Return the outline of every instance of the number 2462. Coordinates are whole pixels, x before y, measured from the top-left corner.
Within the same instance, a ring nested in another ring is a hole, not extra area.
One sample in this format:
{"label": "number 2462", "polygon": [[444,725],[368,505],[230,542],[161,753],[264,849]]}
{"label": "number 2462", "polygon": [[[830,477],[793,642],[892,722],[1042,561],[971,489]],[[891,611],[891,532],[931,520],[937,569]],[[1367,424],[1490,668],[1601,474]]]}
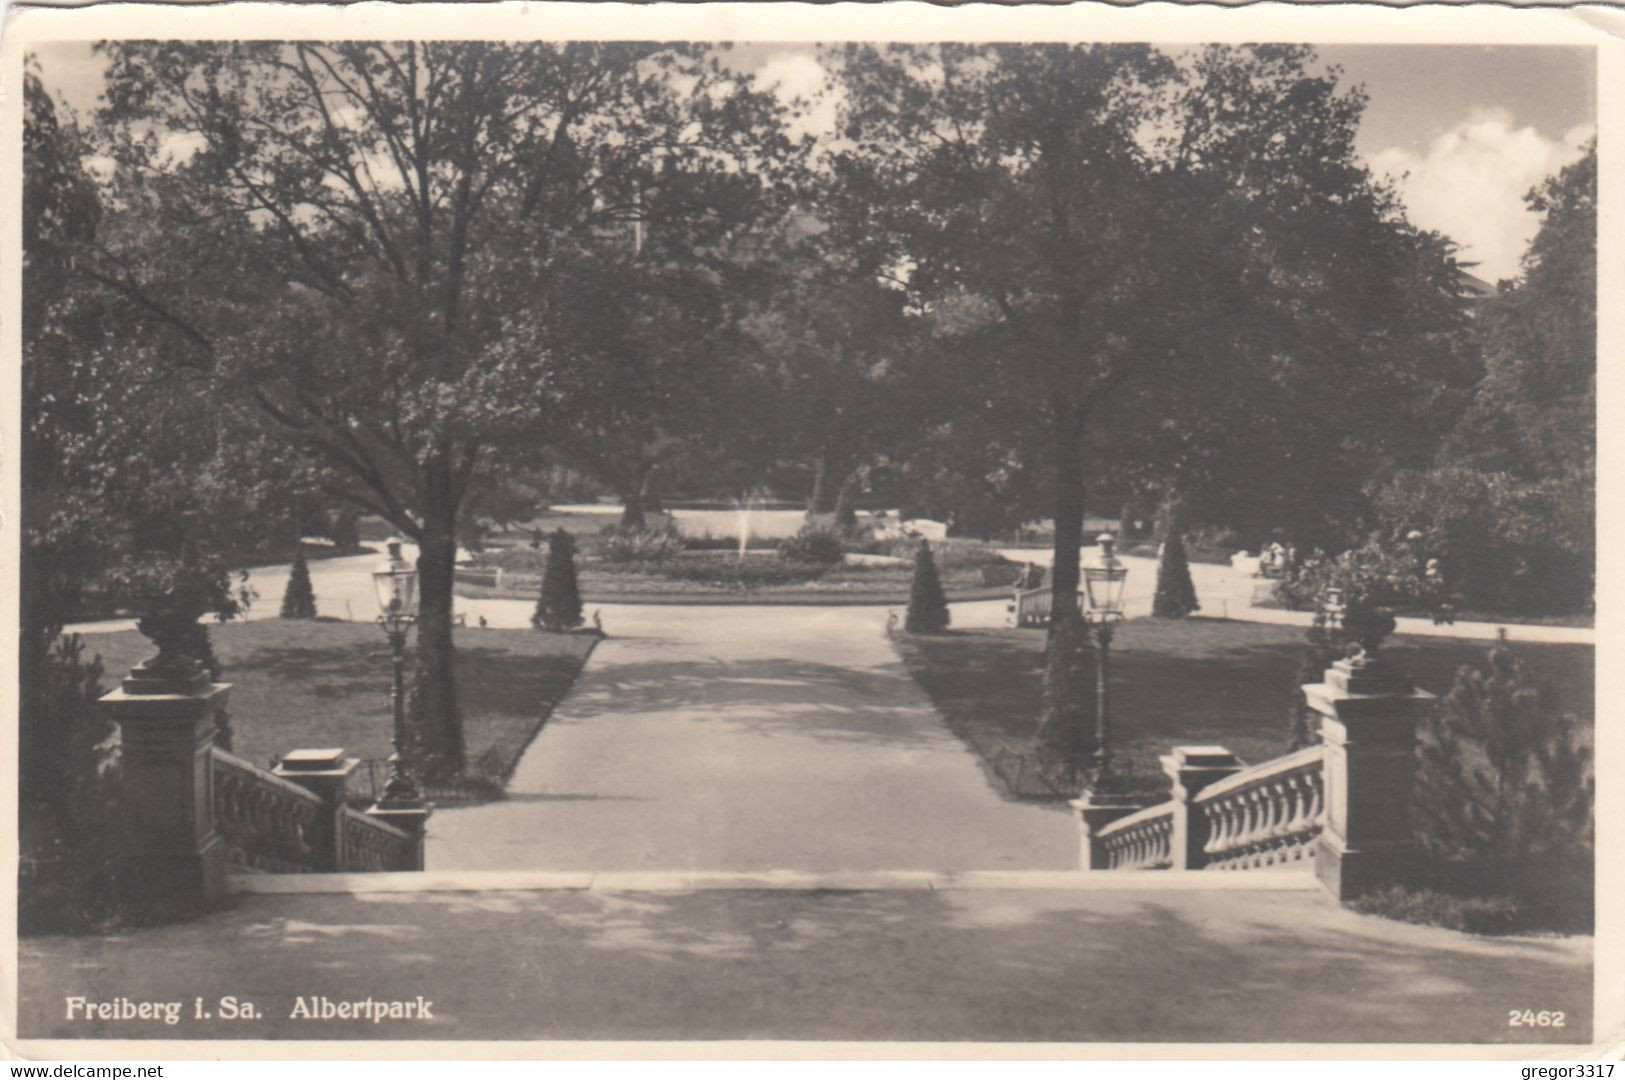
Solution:
{"label": "number 2462", "polygon": [[1508,1019],[1508,1027],[1555,1027],[1560,1028],[1565,1026],[1565,1013],[1561,1011],[1541,1011],[1510,1009]]}

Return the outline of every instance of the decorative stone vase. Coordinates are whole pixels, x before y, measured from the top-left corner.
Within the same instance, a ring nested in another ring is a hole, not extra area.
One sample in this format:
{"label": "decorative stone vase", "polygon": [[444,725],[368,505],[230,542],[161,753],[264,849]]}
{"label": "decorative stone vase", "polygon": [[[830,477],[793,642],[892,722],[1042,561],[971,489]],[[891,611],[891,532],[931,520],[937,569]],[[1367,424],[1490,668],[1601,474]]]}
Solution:
{"label": "decorative stone vase", "polygon": [[137,630],[157,646],[158,653],[135,666],[123,684],[127,694],[192,693],[210,682],[205,666],[188,652],[198,621],[205,609],[197,604],[165,597],[146,600],[141,605],[142,614],[137,623]]}
{"label": "decorative stone vase", "polygon": [[1370,663],[1375,661],[1377,651],[1385,639],[1392,634],[1397,624],[1392,608],[1380,607],[1351,606],[1343,616],[1343,627],[1346,634],[1358,644],[1359,650],[1353,658],[1357,663]]}

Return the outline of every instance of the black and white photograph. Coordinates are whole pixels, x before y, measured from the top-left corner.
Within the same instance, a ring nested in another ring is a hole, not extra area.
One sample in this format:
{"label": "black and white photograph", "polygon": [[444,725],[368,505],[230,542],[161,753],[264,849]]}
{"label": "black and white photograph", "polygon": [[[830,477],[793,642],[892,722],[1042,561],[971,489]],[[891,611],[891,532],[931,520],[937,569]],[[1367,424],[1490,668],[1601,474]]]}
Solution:
{"label": "black and white photograph", "polygon": [[[1616,749],[1596,722],[1619,677],[1598,671],[1599,549],[1599,159],[1607,188],[1622,16],[1566,10],[1274,9],[745,4],[315,7],[230,3],[206,8],[13,12],[4,52],[4,539],[8,819],[15,823],[12,1055],[242,1058],[271,1043],[360,1060],[432,1043],[545,1057],[592,1044],[808,1057],[928,1043],[935,1058],[1041,1044],[1063,1058],[1262,1049],[1582,1060],[1621,1045],[1597,776]],[[1603,267],[1623,250],[1605,213]]]}

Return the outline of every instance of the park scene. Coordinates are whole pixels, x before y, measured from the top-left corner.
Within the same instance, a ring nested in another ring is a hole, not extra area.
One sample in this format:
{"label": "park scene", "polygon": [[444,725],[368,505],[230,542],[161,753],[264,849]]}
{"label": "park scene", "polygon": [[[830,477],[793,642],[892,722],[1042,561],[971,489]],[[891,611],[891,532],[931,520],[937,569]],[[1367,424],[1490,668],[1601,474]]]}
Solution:
{"label": "park scene", "polygon": [[42,44],[24,72],[18,1033],[25,1038],[1589,1044],[1595,892],[1596,72],[1591,52],[1569,47],[116,40]]}

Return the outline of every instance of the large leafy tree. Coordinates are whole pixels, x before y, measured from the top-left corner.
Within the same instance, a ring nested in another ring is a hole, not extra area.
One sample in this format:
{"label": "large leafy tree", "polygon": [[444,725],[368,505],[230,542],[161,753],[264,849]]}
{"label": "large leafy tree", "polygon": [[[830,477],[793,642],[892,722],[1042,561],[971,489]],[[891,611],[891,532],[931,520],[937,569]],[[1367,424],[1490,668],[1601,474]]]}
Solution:
{"label": "large leafy tree", "polygon": [[654,254],[642,237],[622,246],[608,245],[561,283],[548,337],[564,345],[573,363],[551,366],[547,394],[555,421],[534,450],[555,449],[621,497],[623,509],[620,527],[627,532],[645,529],[647,512],[659,510],[661,481],[730,420],[726,408],[740,353],[739,318],[742,295],[754,289],[747,269],[753,261],[737,252],[691,251],[682,259]]}
{"label": "large leafy tree", "polygon": [[1057,611],[1075,590],[1092,434],[1129,399],[1163,408],[1136,409],[1138,429],[1203,414],[1202,399],[1231,379],[1275,387],[1278,401],[1339,403],[1300,420],[1329,448],[1299,472],[1307,489],[1332,500],[1348,470],[1328,467],[1368,451],[1375,441],[1362,427],[1362,405],[1395,397],[1419,307],[1441,324],[1459,316],[1453,270],[1441,251],[1404,226],[1391,195],[1373,182],[1352,148],[1364,97],[1313,68],[1313,51],[1298,46],[1212,47],[1176,56],[1138,45],[942,46],[852,47],[828,58],[842,71],[845,150],[835,161],[850,190],[863,193],[842,216],[856,243],[890,244],[896,278],[924,307],[970,294],[983,304],[976,359],[1022,407],[1021,428],[1007,435],[1027,462],[1042,463],[1054,520]]}
{"label": "large leafy tree", "polygon": [[173,329],[170,361],[203,370],[230,399],[248,403],[295,445],[347,478],[349,497],[385,517],[418,544],[421,598],[411,748],[431,773],[455,771],[463,759],[451,639],[452,573],[459,515],[497,446],[545,441],[563,372],[592,361],[567,334],[555,336],[565,283],[641,227],[663,262],[683,262],[749,211],[782,144],[773,100],[742,88],[700,48],[649,44],[217,43],[120,42],[108,46],[107,106],[100,118],[105,151],[117,162],[118,207],[130,228],[104,245],[97,271],[109,285],[163,317]]}
{"label": "large leafy tree", "polygon": [[1377,495],[1384,522],[1396,531],[1418,528],[1470,605],[1502,610],[1571,612],[1584,609],[1592,600],[1595,563],[1596,407],[1596,143],[1591,144],[1581,158],[1529,193],[1526,201],[1543,219],[1517,277],[1482,306],[1475,328],[1482,351],[1483,372],[1466,411],[1434,461],[1396,476]]}
{"label": "large leafy tree", "polygon": [[[873,464],[911,428],[909,398],[915,329],[905,310],[905,294],[886,285],[874,267],[863,264],[863,250],[841,246],[839,234],[804,209],[791,214],[762,244],[772,265],[766,276],[771,288],[754,303],[742,322],[757,382],[767,391],[751,422],[771,425],[778,458],[812,470],[809,511],[822,515],[834,512],[841,488],[855,481],[857,471]],[[817,180],[808,176],[803,200],[819,205]]]}
{"label": "large leafy tree", "polygon": [[[223,614],[236,608],[223,577],[195,554],[199,547],[234,548],[274,523],[276,506],[298,494],[297,478],[262,461],[250,482],[229,483],[221,463],[245,448],[234,437],[233,417],[212,413],[187,371],[168,370],[156,360],[161,337],[149,310],[87,280],[84,261],[111,220],[85,163],[88,147],[77,119],[54,103],[31,66],[24,75],[23,169],[24,187],[20,568],[19,761],[22,917],[25,924],[58,926],[108,914],[118,901],[111,870],[117,857],[107,827],[112,769],[109,719],[97,703],[105,671],[77,635],[63,634],[64,624],[94,604],[139,605],[153,580],[184,589],[215,587],[201,605]],[[197,653],[207,659],[206,635],[199,627]]]}
{"label": "large leafy tree", "polygon": [[1575,477],[1596,461],[1596,308],[1597,152],[1594,140],[1581,158],[1527,194],[1526,203],[1543,221],[1522,261],[1520,276],[1485,304],[1479,321],[1484,359],[1484,376],[1447,452],[1454,461],[1535,481]]}

